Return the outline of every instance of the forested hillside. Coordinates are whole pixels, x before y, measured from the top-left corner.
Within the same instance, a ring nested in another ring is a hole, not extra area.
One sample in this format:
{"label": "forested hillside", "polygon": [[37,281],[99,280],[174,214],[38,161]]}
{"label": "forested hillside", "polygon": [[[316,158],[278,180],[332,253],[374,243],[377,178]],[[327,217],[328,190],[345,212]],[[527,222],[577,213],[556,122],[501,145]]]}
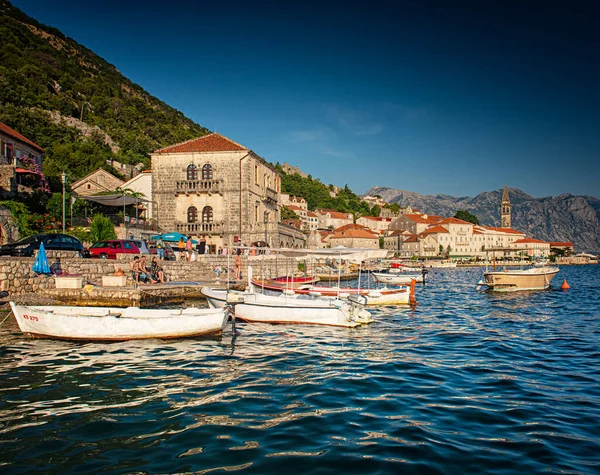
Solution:
{"label": "forested hillside", "polygon": [[6,0],[0,0],[0,120],[43,147],[47,153],[43,172],[51,178],[68,169],[71,182],[102,166],[110,158],[129,164],[149,163],[148,154],[158,148],[206,134],[207,130],[151,95],[122,75],[114,66],[54,28],[43,25],[23,13]]}

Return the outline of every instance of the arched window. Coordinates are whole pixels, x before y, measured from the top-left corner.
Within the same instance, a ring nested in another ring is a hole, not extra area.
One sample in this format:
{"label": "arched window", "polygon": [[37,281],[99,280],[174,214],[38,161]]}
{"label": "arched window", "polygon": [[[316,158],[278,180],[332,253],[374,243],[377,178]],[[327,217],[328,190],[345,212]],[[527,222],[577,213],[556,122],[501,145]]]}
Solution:
{"label": "arched window", "polygon": [[198,219],[198,211],[196,207],[193,206],[188,208],[187,213],[187,222],[190,223],[196,223]]}
{"label": "arched window", "polygon": [[213,211],[212,207],[208,206],[205,206],[202,211],[202,222],[205,223],[212,223],[213,221]]}
{"label": "arched window", "polygon": [[202,168],[202,180],[212,180],[213,178],[213,170],[211,165],[209,164],[204,164]]}
{"label": "arched window", "polygon": [[192,181],[194,181],[198,179],[198,175],[197,168],[195,165],[191,164],[187,167],[187,180]]}

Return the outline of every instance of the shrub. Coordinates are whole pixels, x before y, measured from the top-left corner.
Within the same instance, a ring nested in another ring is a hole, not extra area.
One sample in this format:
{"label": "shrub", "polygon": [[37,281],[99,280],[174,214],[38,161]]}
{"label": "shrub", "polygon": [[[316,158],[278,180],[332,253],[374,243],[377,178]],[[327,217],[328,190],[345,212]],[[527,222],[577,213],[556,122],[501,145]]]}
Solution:
{"label": "shrub", "polygon": [[111,239],[115,239],[116,237],[113,224],[109,219],[104,216],[100,214],[96,214],[93,218],[90,227],[90,231],[92,239],[94,242],[102,240]]}

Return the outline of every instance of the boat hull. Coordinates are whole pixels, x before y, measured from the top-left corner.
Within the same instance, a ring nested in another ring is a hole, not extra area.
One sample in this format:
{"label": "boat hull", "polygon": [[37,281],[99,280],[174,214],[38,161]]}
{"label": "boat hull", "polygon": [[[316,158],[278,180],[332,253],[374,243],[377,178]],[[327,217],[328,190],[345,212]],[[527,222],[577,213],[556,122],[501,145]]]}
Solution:
{"label": "boat hull", "polygon": [[410,284],[410,282],[414,280],[418,283],[423,283],[423,274],[409,274],[387,273],[379,273],[373,272],[372,275],[375,280],[381,283],[394,284],[392,285],[405,284]]}
{"label": "boat hull", "polygon": [[344,304],[340,300],[322,299],[303,299],[291,296],[268,296],[257,293],[250,293],[244,297],[244,302],[235,305],[235,317],[246,322],[257,323],[288,324],[310,324],[345,327],[351,328],[373,321],[367,311],[361,311],[353,312],[351,306]]}
{"label": "boat hull", "polygon": [[102,307],[19,306],[11,302],[11,307],[21,331],[30,337],[91,341],[119,341],[139,339],[168,339],[194,337],[221,333],[228,317],[227,312],[223,309],[200,309],[196,308],[167,310],[145,309],[130,307],[122,309]]}
{"label": "boat hull", "polygon": [[530,291],[533,290],[544,290],[548,289],[553,278],[560,270],[554,267],[548,267],[546,268],[539,268],[522,271],[502,271],[488,272],[484,273],[483,280],[479,282],[479,285],[487,286],[488,290],[499,292]]}

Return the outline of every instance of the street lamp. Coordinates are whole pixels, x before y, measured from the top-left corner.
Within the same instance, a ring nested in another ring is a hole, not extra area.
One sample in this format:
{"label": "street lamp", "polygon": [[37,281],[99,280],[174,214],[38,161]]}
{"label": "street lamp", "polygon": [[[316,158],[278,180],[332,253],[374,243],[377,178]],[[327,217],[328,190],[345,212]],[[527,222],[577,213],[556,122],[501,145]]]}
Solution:
{"label": "street lamp", "polygon": [[66,186],[66,179],[67,175],[64,171],[61,175],[62,179],[62,191],[63,195],[62,206],[62,224],[63,232],[64,234],[66,229],[65,212],[65,208]]}

